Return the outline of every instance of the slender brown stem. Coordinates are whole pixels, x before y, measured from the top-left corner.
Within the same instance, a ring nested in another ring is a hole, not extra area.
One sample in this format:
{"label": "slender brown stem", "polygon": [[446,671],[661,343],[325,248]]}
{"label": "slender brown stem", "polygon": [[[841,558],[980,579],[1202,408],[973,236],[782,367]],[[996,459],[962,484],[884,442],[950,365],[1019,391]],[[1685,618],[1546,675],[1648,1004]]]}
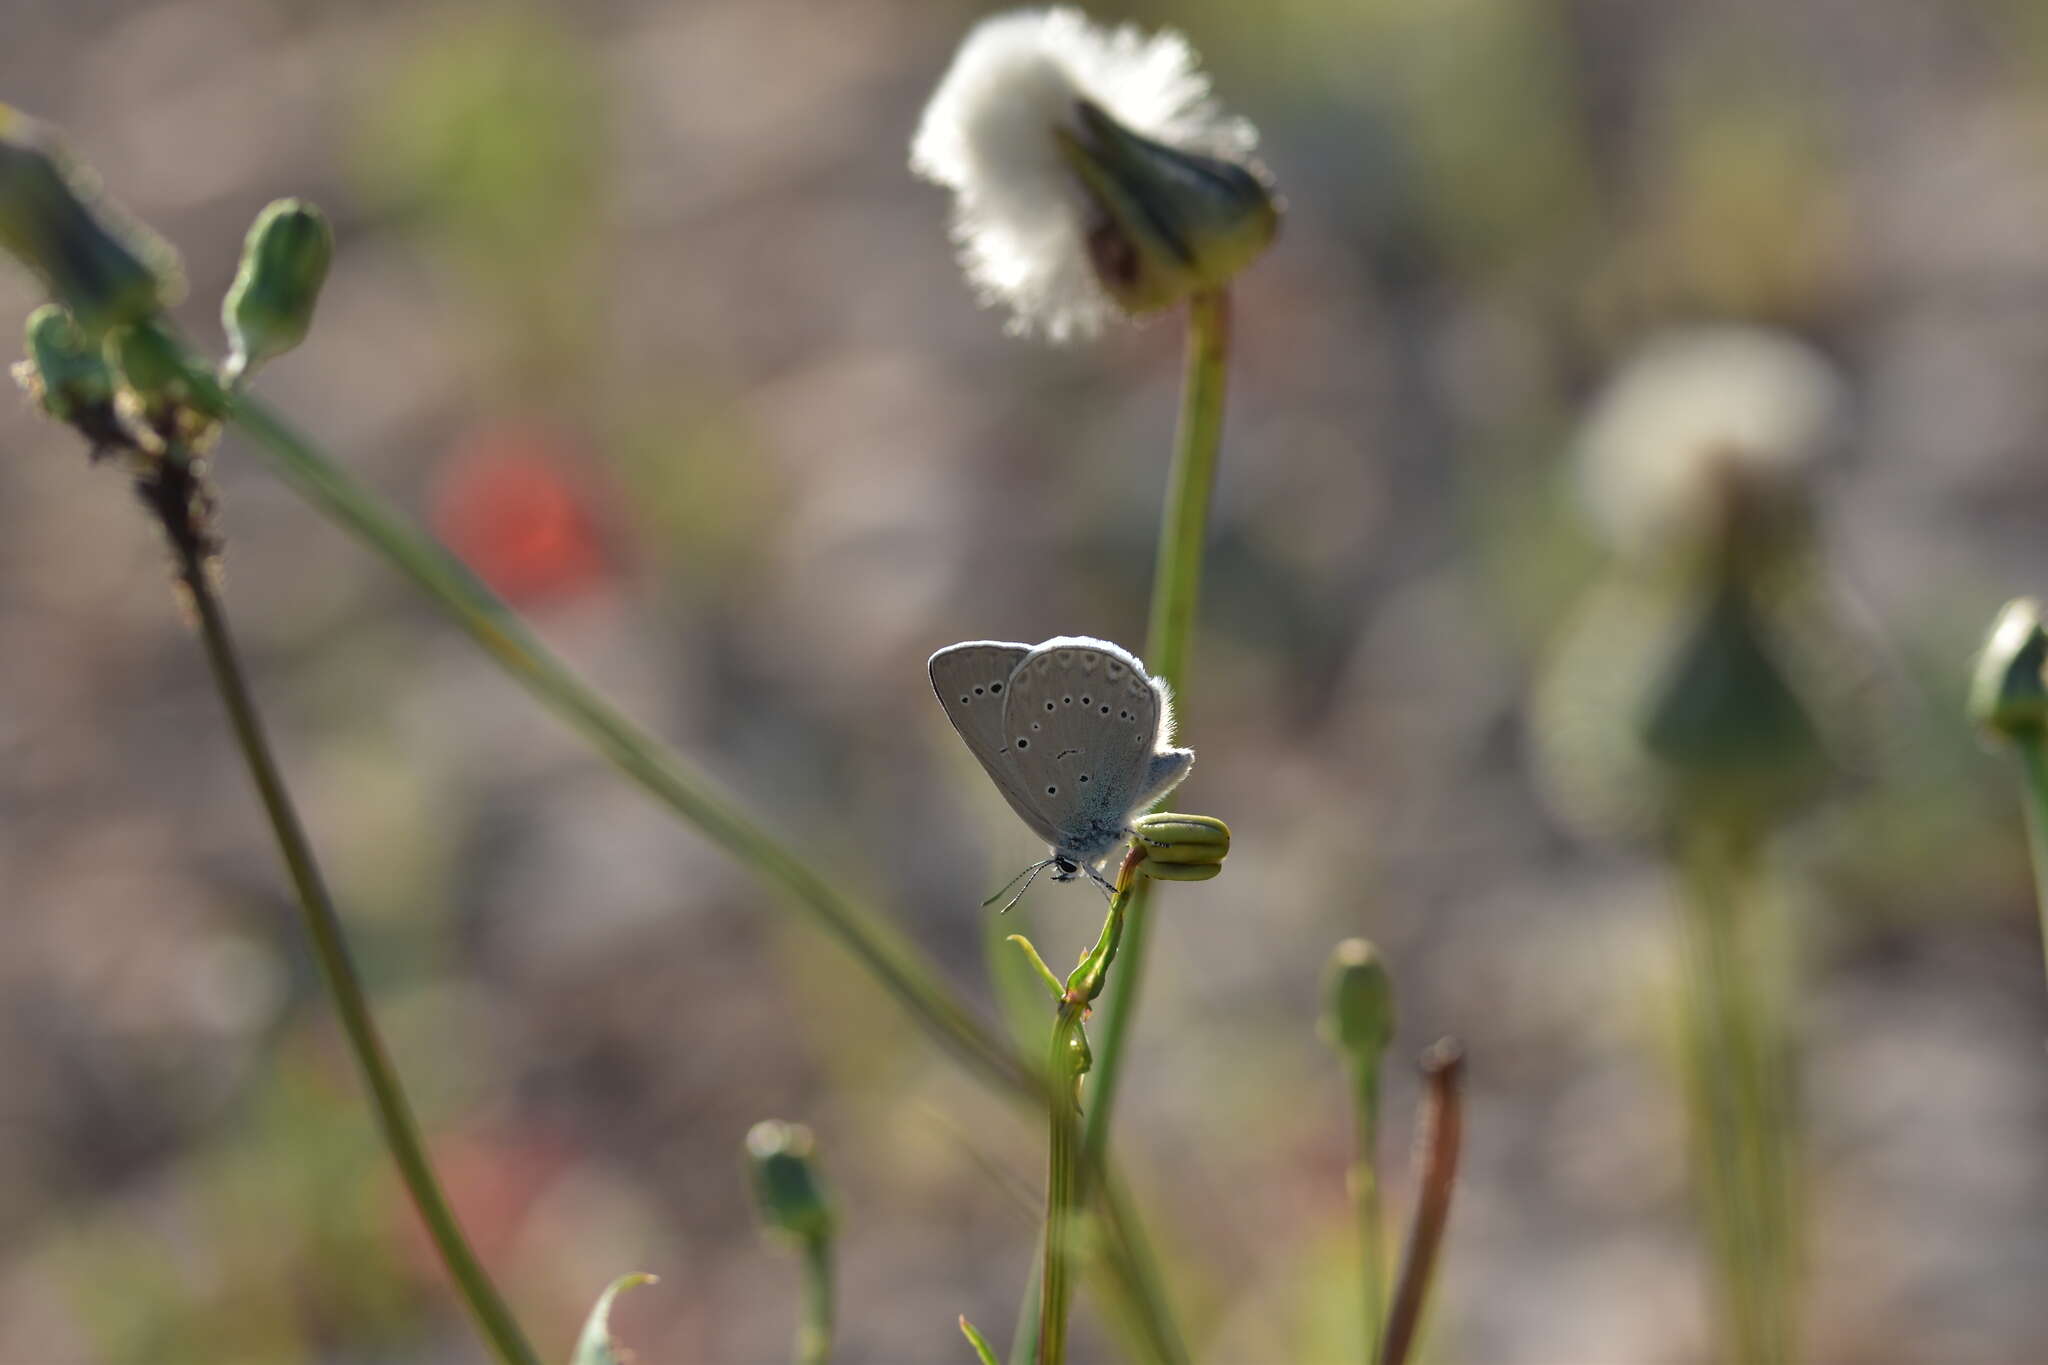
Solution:
{"label": "slender brown stem", "polygon": [[1420,1061],[1428,1090],[1417,1124],[1417,1154],[1421,1169],[1416,1208],[1383,1341],[1381,1365],[1405,1365],[1420,1325],[1447,1220],[1456,1179],[1462,1139],[1461,1087],[1464,1052],[1454,1039],[1444,1039],[1430,1048]]}
{"label": "slender brown stem", "polygon": [[[804,861],[766,825],[751,819],[674,752],[663,747],[580,679],[452,555],[353,478],[339,461],[251,396],[202,389],[210,400],[231,407],[231,419],[309,504],[385,558],[476,639],[501,666],[648,793],[763,879],[789,893],[789,902],[844,945],[931,1035],[1004,1093],[1035,1108],[1045,1103],[1048,1078],[977,1017],[944,985],[928,962],[887,925]],[[1119,1234],[1105,1249],[1117,1300],[1146,1339],[1149,1359],[1179,1365],[1189,1356],[1173,1325],[1141,1226],[1121,1183],[1105,1178],[1093,1187]],[[193,371],[195,386],[210,383],[203,371]],[[1027,1320],[1036,1332],[1036,1293]]]}
{"label": "slender brown stem", "polygon": [[210,576],[210,541],[198,516],[205,494],[188,459],[174,450],[140,486],[143,498],[162,524],[176,554],[180,580],[188,592],[214,680],[297,895],[318,963],[331,993],[351,1051],[363,1075],[376,1120],[403,1181],[461,1297],[502,1365],[538,1365],[539,1359],[469,1245],[433,1171],[417,1121],[377,1029],[337,913],[264,732]]}
{"label": "slender brown stem", "polygon": [[770,885],[787,893],[785,901],[836,940],[937,1040],[985,1079],[1033,1104],[1043,1095],[1040,1077],[946,982],[928,955],[871,909],[851,897],[834,878],[812,867],[774,827],[753,817],[679,754],[667,748],[576,675],[524,622],[445,547],[417,529],[352,477],[342,465],[250,395],[215,392],[207,397],[230,410],[230,419],[314,507],[365,542],[422,590],[480,643],[504,670],[653,797]]}

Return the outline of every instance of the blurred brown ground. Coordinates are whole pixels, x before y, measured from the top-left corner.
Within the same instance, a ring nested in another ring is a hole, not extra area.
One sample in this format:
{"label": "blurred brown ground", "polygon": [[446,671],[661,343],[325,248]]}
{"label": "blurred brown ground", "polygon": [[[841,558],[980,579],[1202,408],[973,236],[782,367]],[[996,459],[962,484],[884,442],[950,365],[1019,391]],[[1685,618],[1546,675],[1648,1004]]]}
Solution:
{"label": "blurred brown ground", "polygon": [[[1435,1318],[1435,1358],[1503,1365],[1676,1365],[1707,1352],[1675,1089],[1658,1052],[1676,922],[1656,863],[1572,837],[1540,803],[1525,763],[1528,679],[1593,563],[1564,472],[1571,422],[1594,382],[1655,322],[1721,315],[1792,326],[1838,359],[1858,394],[1858,438],[1822,487],[1833,566],[1884,639],[1903,699],[1896,756],[1778,846],[1803,945],[1814,1362],[2048,1360],[2048,1007],[2009,777],[1956,718],[1967,655],[2000,600],[2048,580],[2048,12],[2033,1],[1291,0],[1138,9],[1193,36],[1229,105],[1255,119],[1290,208],[1280,246],[1244,280],[1218,522],[1183,733],[1202,761],[1179,801],[1234,825],[1229,874],[1165,898],[1121,1131],[1206,1360],[1337,1361],[1350,1323],[1340,1078],[1313,1035],[1313,981],[1336,938],[1369,934],[1395,967],[1407,1054],[1452,1031],[1471,1052],[1470,1146]],[[990,1011],[979,899],[1034,850],[947,731],[921,670],[939,644],[1081,632],[1138,642],[1178,375],[1170,321],[1058,353],[1005,338],[952,268],[941,197],[903,169],[916,111],[973,12],[953,5],[750,0],[531,7],[14,0],[0,17],[0,97],[62,125],[119,198],[182,247],[192,287],[182,316],[207,338],[247,221],[272,196],[307,195],[335,217],[341,251],[311,340],[259,384],[364,478],[486,559],[568,658],[911,928]],[[552,1354],[613,1274],[657,1271],[616,1318],[650,1363],[782,1359],[795,1299],[794,1267],[751,1229],[737,1152],[758,1117],[810,1122],[844,1206],[843,1360],[959,1361],[958,1312],[1005,1336],[1033,1248],[1040,1135],[938,1057],[836,953],[773,913],[762,891],[577,746],[447,625],[230,441],[222,450],[231,612],[394,1042],[483,1252]],[[116,479],[20,404],[0,412],[0,1363],[480,1361],[384,1167],[155,541]],[[1093,893],[1052,887],[1021,911],[1056,962],[1094,934]],[[1395,1200],[1412,1088],[1403,1071],[1390,1104]],[[0,320],[36,301],[24,276],[0,270]]]}

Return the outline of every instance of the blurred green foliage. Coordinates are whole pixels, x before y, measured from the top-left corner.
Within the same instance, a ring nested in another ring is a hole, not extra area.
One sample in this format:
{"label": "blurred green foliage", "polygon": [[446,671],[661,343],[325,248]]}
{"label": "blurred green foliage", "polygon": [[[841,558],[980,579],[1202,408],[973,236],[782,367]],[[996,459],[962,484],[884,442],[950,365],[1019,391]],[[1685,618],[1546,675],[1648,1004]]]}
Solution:
{"label": "blurred green foliage", "polygon": [[461,273],[516,385],[568,383],[564,374],[595,340],[603,315],[598,256],[610,209],[605,93],[583,38],[563,10],[519,7],[447,10],[425,21],[398,69],[380,74],[353,150],[355,167],[370,201],[416,225],[440,263]]}

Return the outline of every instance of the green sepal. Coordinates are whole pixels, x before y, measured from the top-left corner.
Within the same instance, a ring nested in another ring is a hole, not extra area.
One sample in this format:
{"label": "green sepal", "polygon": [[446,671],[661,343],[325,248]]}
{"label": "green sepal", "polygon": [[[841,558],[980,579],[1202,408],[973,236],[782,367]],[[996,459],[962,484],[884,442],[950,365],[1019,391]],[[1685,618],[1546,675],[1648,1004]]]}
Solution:
{"label": "green sepal", "polygon": [[975,1352],[980,1365],[1001,1365],[998,1358],[989,1342],[965,1316],[961,1315],[957,1320],[961,1331]]}
{"label": "green sepal", "polygon": [[616,1279],[603,1291],[589,1315],[578,1339],[571,1365],[625,1365],[627,1358],[610,1333],[609,1314],[615,1298],[626,1289],[659,1282],[654,1275],[634,1272]]}
{"label": "green sepal", "polygon": [[1055,1002],[1060,1001],[1064,995],[1065,988],[1057,975],[1050,969],[1029,939],[1021,934],[1007,935],[1007,941],[1017,945],[1027,958],[1039,977],[1043,981]]}
{"label": "green sepal", "polygon": [[2048,727],[2048,677],[2044,677],[2044,664],[2048,664],[2048,631],[2043,628],[2039,601],[2023,597],[2007,603],[1997,617],[1976,663],[1967,702],[1968,717],[1981,728],[2011,740],[2038,738]]}
{"label": "green sepal", "polygon": [[1167,308],[1198,291],[1220,288],[1266,249],[1278,229],[1279,207],[1255,171],[1234,161],[1176,148],[1131,132],[1089,99],[1080,99],[1075,109],[1080,130],[1054,129],[1060,152],[1102,217],[1087,234],[1090,259],[1101,285],[1128,313],[1141,314]]}

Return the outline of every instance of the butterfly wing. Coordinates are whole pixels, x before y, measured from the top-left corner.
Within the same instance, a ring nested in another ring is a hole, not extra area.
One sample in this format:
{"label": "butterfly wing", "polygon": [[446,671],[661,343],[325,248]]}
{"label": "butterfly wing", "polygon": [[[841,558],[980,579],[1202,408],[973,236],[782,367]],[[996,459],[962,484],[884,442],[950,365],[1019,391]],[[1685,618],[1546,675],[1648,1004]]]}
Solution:
{"label": "butterfly wing", "polygon": [[1012,758],[1004,723],[1006,692],[1015,669],[1030,652],[1030,647],[1019,643],[974,640],[950,646],[933,654],[927,666],[937,698],[951,723],[1011,806],[1040,837],[1051,840],[1053,835],[1038,806],[1026,800]]}
{"label": "butterfly wing", "polygon": [[[1019,799],[1035,809],[1055,847],[1089,858],[1100,856],[1118,840],[1134,809],[1152,799],[1164,775],[1153,771],[1168,715],[1164,690],[1146,675],[1141,662],[1114,644],[1086,637],[1058,637],[1033,648],[1013,673],[1005,705],[1005,738],[1010,746],[1009,763],[1021,787]],[[1180,760],[1174,779],[1191,759]]]}

